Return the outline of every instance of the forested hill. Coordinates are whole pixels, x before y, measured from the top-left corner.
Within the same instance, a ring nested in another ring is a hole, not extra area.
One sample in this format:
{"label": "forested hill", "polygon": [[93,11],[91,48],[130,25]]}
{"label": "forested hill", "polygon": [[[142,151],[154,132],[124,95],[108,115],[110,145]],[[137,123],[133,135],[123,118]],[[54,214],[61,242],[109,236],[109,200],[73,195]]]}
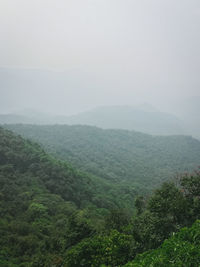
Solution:
{"label": "forested hill", "polygon": [[[117,209],[133,209],[135,196],[134,190],[125,186],[120,188],[114,185],[109,184],[98,178],[81,173],[72,168],[69,164],[57,160],[45,153],[39,145],[15,135],[11,132],[0,127],[0,266],[49,266],[48,261],[52,263],[54,260],[59,263],[59,255],[69,247],[103,227],[103,217],[108,214],[110,210]],[[42,264],[44,259],[47,265]],[[19,265],[23,262],[25,265]]]}
{"label": "forested hill", "polygon": [[[20,182],[13,179],[11,184],[16,182],[16,185],[24,184],[29,187],[34,191],[39,187],[46,192],[60,195],[65,201],[71,201],[79,208],[84,208],[91,204],[98,208],[106,208],[104,209],[118,208],[124,204],[131,203],[135,197],[135,190],[127,187],[125,184],[124,187],[118,187],[98,177],[78,171],[72,167],[69,163],[63,161],[57,160],[53,157],[45,153],[38,144],[24,139],[19,136],[15,135],[11,132],[0,127],[0,164],[4,171],[10,175],[22,174],[22,181]],[[11,195],[14,196],[12,192],[12,186],[8,188],[8,184],[5,185]],[[125,195],[127,202],[122,200]]]}
{"label": "forested hill", "polygon": [[[4,197],[8,199],[10,198],[17,197],[19,189],[21,194],[27,190],[29,186],[32,187],[33,195],[39,190],[45,192],[57,194],[61,195],[63,199],[74,202],[78,206],[85,200],[92,196],[88,189],[90,187],[91,181],[87,176],[83,177],[68,165],[55,160],[47,155],[40,147],[39,145],[31,143],[31,141],[27,141],[18,136],[16,136],[10,132],[0,128],[0,158],[1,170],[4,174],[8,174],[8,177],[3,177],[1,181],[4,188],[2,193]],[[7,183],[3,181],[7,178]],[[13,176],[11,180],[11,176]]]}
{"label": "forested hill", "polygon": [[[53,266],[58,267],[121,266],[128,264],[127,266],[158,266],[194,266],[195,261],[199,263],[199,221],[190,229],[184,229],[178,234],[163,243],[161,248],[151,252],[147,250],[158,248],[172,233],[179,231],[183,226],[190,226],[195,220],[199,219],[200,203],[200,171],[182,175],[178,181],[178,186],[172,183],[165,183],[148,198],[140,196],[136,197],[134,214],[130,209],[127,213],[127,203],[131,202],[131,192],[130,188],[117,187],[97,177],[81,173],[72,168],[69,164],[55,159],[44,152],[39,145],[15,135],[10,131],[0,128],[0,266],[7,267],[34,267]],[[132,195],[132,206],[134,206],[134,195]],[[178,265],[169,265],[173,261]],[[146,254],[138,255],[146,251]]]}
{"label": "forested hill", "polygon": [[63,125],[45,126],[23,125],[7,125],[8,128],[26,137],[36,141],[43,145],[46,150],[61,159],[67,160],[75,167],[111,181],[124,182],[129,182],[137,187],[145,187],[152,188],[157,186],[164,181],[173,177],[178,173],[195,169],[200,165],[200,142],[189,136],[153,136],[132,131],[124,130],[104,130],[96,127],[86,126],[71,126]]}

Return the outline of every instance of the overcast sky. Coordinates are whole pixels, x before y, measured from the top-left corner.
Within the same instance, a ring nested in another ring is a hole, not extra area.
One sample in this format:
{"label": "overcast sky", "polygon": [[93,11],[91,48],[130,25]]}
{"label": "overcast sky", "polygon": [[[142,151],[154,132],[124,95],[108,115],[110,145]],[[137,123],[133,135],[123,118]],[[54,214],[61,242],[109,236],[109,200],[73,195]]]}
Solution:
{"label": "overcast sky", "polygon": [[[9,74],[3,71],[0,77],[0,112],[28,107],[65,114],[73,113],[100,105],[131,104],[142,102],[150,102],[160,108],[173,110],[176,105],[191,97],[200,97],[200,0],[195,0],[0,0],[0,68],[23,69],[23,71]],[[39,69],[30,79],[30,74],[24,80],[23,73],[24,69]],[[47,75],[40,74],[44,70],[50,70]],[[33,81],[33,77],[38,81]]]}

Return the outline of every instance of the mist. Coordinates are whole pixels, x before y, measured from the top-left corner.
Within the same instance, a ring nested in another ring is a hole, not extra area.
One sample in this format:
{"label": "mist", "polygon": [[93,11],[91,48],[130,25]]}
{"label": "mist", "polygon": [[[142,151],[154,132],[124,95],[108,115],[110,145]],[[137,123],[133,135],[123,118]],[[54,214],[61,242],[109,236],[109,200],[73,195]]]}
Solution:
{"label": "mist", "polygon": [[0,61],[0,113],[7,113],[29,108],[49,113],[69,115],[88,110],[97,106],[112,105],[136,105],[148,102],[160,110],[184,117],[188,114],[196,114],[190,116],[198,123],[200,92],[200,80],[199,76],[200,62],[200,4],[198,0],[165,1],[155,0],[129,1],[115,0],[55,1],[51,0],[35,1],[20,1],[2,0],[0,14],[0,34],[1,38]]}

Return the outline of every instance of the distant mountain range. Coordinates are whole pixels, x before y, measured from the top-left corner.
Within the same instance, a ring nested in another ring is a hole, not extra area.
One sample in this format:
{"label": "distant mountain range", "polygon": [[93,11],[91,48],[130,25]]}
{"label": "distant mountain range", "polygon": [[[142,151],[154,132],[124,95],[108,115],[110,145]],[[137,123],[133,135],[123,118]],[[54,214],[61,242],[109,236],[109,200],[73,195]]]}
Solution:
{"label": "distant mountain range", "polygon": [[[86,107],[98,105],[98,103],[113,103],[111,98],[109,102],[103,101],[97,102],[91,101],[97,98],[95,92],[101,89],[101,82],[96,80],[94,76],[78,70],[73,70],[65,72],[59,72],[47,70],[11,68],[0,68],[0,86],[1,90],[0,105],[2,112],[7,112],[7,114],[0,114],[0,124],[20,123],[37,124],[73,124],[90,125],[105,128],[114,128],[134,130],[150,134],[162,135],[187,134],[200,138],[200,97],[196,96],[184,99],[181,97],[171,107],[169,102],[167,113],[157,110],[149,104],[145,104],[138,106],[106,106],[97,108],[71,116],[59,116],[47,114],[30,110],[16,111],[24,107],[33,107],[37,110],[49,110],[55,113],[74,114],[78,111],[85,110]],[[88,101],[81,101],[85,99]],[[172,115],[172,113],[178,116]]]}
{"label": "distant mountain range", "polygon": [[106,129],[112,128],[113,129],[124,129],[133,130],[150,134],[157,135],[169,135],[184,134],[184,128],[181,121],[173,115],[157,111],[150,107],[145,105],[140,107],[122,106],[110,106],[100,107],[87,112],[81,113],[77,115],[72,116],[68,118],[68,124],[75,124],[88,125],[100,127]]}
{"label": "distant mountain range", "polygon": [[183,122],[175,116],[167,113],[160,112],[155,109],[149,105],[146,104],[141,106],[136,107],[128,106],[105,106],[96,108],[89,111],[80,113],[76,115],[70,116],[59,116],[51,115],[33,111],[34,110],[26,110],[19,112],[15,114],[0,114],[0,123],[3,124],[23,123],[26,124],[57,124],[80,125],[87,125],[100,127],[106,129],[122,129],[133,130],[150,134],[155,135],[172,135],[187,134],[187,132],[185,131]]}

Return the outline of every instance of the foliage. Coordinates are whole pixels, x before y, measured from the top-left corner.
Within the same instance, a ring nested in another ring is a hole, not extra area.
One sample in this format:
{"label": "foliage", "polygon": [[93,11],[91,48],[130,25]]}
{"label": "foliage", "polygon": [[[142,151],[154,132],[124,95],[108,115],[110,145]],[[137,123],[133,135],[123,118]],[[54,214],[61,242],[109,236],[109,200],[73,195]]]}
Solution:
{"label": "foliage", "polygon": [[96,231],[101,229],[99,226],[102,222],[105,215],[109,213],[110,208],[119,208],[115,195],[108,194],[109,186],[92,177],[74,170],[69,164],[56,160],[45,153],[40,146],[0,128],[0,233],[1,261],[4,266],[47,266],[53,262],[59,262],[54,266],[58,266],[62,265],[64,252],[73,245],[75,245],[83,239],[95,235]]}
{"label": "foliage", "polygon": [[148,266],[157,267],[187,267],[200,266],[200,221],[196,221],[191,228],[184,228],[180,230],[180,232],[174,235],[164,242],[160,248],[142,254],[137,256],[134,261],[129,263],[124,266],[129,267],[144,267]]}
{"label": "foliage", "polygon": [[146,193],[148,189],[156,188],[166,181],[170,179],[177,173],[194,170],[199,165],[200,151],[200,142],[188,136],[153,136],[137,132],[125,130],[105,130],[95,127],[79,125],[72,126],[64,125],[41,126],[35,125],[7,125],[6,127],[26,137],[38,142],[49,152],[53,155],[63,160],[70,162],[74,167],[92,174],[98,177],[104,178],[107,182],[116,183],[119,185],[126,185],[126,194],[121,202],[124,202],[129,199],[128,195],[133,187],[141,194]]}
{"label": "foliage", "polygon": [[100,266],[104,264],[108,266],[119,266],[127,262],[130,257],[132,242],[131,236],[124,234],[120,233],[116,230],[112,230],[109,235],[96,236],[91,239],[86,239],[82,241],[77,245],[71,249],[67,252],[65,262],[67,267],[72,267],[87,266],[96,267]]}
{"label": "foliage", "polygon": [[[199,248],[200,224],[199,220],[192,228],[182,228],[186,226],[190,227],[196,219],[200,219],[200,171],[185,174],[180,177],[176,185],[171,182],[165,183],[150,196],[139,196],[125,184],[119,182],[115,185],[96,176],[87,174],[76,170],[67,163],[56,159],[44,152],[39,145],[15,135],[9,131],[0,128],[0,266],[40,267],[47,266],[63,267],[78,266],[121,266],[129,262],[127,266],[194,266],[195,261],[199,264]],[[134,212],[134,198],[136,209]],[[173,234],[179,230],[180,234]]]}

